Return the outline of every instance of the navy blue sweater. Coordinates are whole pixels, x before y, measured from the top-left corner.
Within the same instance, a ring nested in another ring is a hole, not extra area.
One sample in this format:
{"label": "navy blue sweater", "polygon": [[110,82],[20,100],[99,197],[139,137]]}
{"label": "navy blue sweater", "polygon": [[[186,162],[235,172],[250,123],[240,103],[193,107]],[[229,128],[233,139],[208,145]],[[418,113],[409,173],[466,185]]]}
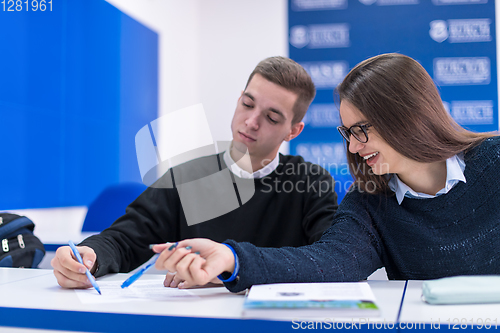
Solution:
{"label": "navy blue sweater", "polygon": [[256,284],[295,282],[358,281],[366,278],[378,268],[385,266],[389,279],[415,279],[419,280],[461,275],[486,274],[500,274],[500,137],[493,137],[467,152],[464,157],[466,183],[460,182],[446,194],[430,199],[417,199],[407,198],[399,205],[394,195],[377,195],[362,193],[356,188],[345,196],[335,216],[333,224],[318,241],[311,245],[295,248],[259,248],[247,243],[238,243],[231,240],[227,241],[237,252],[241,266],[238,280],[225,284],[230,291],[237,292]]}

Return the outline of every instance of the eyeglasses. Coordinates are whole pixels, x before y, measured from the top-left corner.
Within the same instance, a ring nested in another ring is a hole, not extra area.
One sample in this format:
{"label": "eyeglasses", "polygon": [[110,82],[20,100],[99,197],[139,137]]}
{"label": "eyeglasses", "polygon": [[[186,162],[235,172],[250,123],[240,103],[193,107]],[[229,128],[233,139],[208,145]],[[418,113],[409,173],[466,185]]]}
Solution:
{"label": "eyeglasses", "polygon": [[367,129],[373,126],[370,124],[367,124],[363,125],[354,125],[349,128],[348,128],[344,126],[338,126],[337,128],[339,132],[342,136],[347,142],[350,142],[350,135],[351,135],[357,140],[362,143],[366,143],[368,140]]}

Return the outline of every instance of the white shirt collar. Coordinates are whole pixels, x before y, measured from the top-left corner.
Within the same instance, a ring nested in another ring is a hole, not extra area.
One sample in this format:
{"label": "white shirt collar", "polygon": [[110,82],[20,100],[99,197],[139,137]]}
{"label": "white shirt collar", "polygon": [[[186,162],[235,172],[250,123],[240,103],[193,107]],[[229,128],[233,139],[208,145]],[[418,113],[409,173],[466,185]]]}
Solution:
{"label": "white shirt collar", "polygon": [[232,158],[230,154],[230,149],[227,149],[223,155],[224,161],[227,166],[231,171],[234,174],[240,178],[249,179],[259,179],[264,177],[270,174],[278,167],[279,163],[279,152],[273,160],[262,168],[252,173],[246,171],[239,167],[235,161]]}
{"label": "white shirt collar", "polygon": [[391,190],[395,192],[398,203],[401,204],[401,203],[405,197],[425,199],[426,198],[433,198],[440,195],[448,193],[459,181],[466,183],[466,180],[464,175],[465,165],[462,153],[451,157],[446,160],[447,175],[445,187],[436,193],[436,195],[432,195],[416,192],[398,178],[396,174],[393,174],[388,184]]}

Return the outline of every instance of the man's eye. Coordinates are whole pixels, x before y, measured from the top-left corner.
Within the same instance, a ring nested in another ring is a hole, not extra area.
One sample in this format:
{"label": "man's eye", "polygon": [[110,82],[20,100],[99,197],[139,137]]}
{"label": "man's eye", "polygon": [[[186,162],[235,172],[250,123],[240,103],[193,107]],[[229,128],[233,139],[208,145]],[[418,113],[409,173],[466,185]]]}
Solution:
{"label": "man's eye", "polygon": [[269,121],[270,121],[274,124],[278,123],[278,121],[269,116],[268,117]]}
{"label": "man's eye", "polygon": [[251,108],[252,106],[243,102],[242,101],[242,105],[247,108]]}

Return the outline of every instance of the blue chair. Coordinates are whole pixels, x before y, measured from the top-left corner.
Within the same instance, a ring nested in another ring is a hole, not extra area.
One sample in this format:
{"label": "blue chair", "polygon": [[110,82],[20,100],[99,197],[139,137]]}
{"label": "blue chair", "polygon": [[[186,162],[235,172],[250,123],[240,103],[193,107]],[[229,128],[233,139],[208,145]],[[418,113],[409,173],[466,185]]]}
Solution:
{"label": "blue chair", "polygon": [[104,189],[94,201],[89,206],[82,228],[82,232],[99,232],[110,226],[116,219],[124,214],[126,207],[140,195],[147,187],[147,186],[141,183],[135,183],[129,182],[112,185]]}

